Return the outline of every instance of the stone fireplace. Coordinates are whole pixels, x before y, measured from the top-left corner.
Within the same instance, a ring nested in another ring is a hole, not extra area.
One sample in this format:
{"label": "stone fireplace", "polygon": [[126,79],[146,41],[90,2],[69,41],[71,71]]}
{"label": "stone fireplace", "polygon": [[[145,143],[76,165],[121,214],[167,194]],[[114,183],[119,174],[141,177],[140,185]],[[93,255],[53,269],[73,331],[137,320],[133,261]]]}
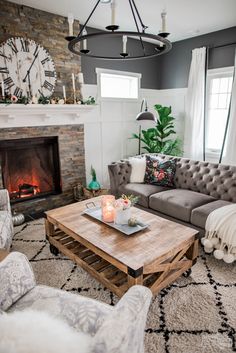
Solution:
{"label": "stone fireplace", "polygon": [[79,183],[85,183],[84,131],[83,123],[76,125],[46,126],[23,127],[19,127],[0,129],[0,188],[5,188],[9,191],[12,209],[25,214],[34,216],[47,210],[73,202],[73,188]]}
{"label": "stone fireplace", "polygon": [[8,190],[11,202],[22,202],[31,199],[61,193],[60,163],[58,145],[58,136],[54,136],[50,137],[42,137],[26,138],[10,140],[4,140],[0,141],[0,167],[3,187]]}

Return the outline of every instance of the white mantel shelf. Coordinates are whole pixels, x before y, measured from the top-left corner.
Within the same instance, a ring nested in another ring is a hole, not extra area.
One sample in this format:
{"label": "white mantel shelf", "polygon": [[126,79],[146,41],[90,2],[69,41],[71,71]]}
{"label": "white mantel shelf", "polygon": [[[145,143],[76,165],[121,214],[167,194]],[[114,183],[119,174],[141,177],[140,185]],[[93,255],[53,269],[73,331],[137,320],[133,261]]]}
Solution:
{"label": "white mantel shelf", "polygon": [[13,126],[29,126],[42,125],[71,124],[82,123],[86,121],[86,116],[88,117],[92,112],[97,110],[98,105],[83,105],[73,104],[69,105],[49,104],[45,105],[39,104],[30,104],[26,105],[14,104],[7,105],[3,104],[0,104],[0,128],[8,127]]}

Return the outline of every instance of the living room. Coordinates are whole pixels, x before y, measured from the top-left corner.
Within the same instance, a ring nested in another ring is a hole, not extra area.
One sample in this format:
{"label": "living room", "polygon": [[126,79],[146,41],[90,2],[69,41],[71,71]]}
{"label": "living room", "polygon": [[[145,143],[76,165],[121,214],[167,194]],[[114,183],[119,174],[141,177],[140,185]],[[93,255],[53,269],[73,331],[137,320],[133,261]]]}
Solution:
{"label": "living room", "polygon": [[236,199],[236,87],[235,72],[236,4],[234,0],[180,1],[133,0],[67,1],[0,0],[0,353],[61,352],[201,353],[206,352],[228,353],[236,350],[236,267],[236,235],[235,231]]}

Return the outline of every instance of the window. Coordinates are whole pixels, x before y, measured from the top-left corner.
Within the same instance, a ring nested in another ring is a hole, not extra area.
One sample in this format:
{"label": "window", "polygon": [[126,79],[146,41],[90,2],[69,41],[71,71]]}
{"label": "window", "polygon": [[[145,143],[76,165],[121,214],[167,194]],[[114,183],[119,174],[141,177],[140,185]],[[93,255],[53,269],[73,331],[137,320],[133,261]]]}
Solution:
{"label": "window", "polygon": [[118,71],[100,69],[96,69],[98,77],[98,84],[100,91],[100,98],[121,99],[133,99],[137,100],[139,97],[139,93],[141,74]]}
{"label": "window", "polygon": [[208,70],[207,79],[207,98],[206,105],[207,109],[206,114],[206,150],[208,154],[219,154],[221,150],[224,136],[230,101],[232,87],[233,75],[233,68],[226,68],[218,69]]}

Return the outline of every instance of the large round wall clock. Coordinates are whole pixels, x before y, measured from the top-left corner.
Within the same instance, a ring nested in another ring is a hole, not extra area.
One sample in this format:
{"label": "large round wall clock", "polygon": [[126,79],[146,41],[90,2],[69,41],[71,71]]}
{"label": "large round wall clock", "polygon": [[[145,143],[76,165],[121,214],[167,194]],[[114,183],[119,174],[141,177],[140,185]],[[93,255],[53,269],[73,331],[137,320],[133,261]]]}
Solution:
{"label": "large round wall clock", "polygon": [[36,97],[43,96],[51,96],[54,90],[56,81],[56,75],[55,66],[53,61],[47,50],[33,40],[21,37],[13,37],[0,44],[0,83],[3,82],[3,86],[6,93],[17,96],[19,98],[25,96],[29,98],[36,96]]}

